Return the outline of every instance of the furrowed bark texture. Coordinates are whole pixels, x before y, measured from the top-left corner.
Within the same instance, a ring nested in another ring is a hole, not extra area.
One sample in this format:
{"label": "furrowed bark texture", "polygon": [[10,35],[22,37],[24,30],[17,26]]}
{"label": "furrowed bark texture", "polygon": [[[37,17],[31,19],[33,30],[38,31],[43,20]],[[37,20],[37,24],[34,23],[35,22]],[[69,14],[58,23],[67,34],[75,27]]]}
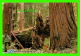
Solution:
{"label": "furrowed bark texture", "polygon": [[49,4],[50,14],[49,12],[50,16],[50,49],[53,49],[63,47],[69,47],[70,45],[71,38],[76,37],[76,32],[77,34],[76,30],[77,28],[75,22],[74,13],[73,8],[71,3],[51,3]]}

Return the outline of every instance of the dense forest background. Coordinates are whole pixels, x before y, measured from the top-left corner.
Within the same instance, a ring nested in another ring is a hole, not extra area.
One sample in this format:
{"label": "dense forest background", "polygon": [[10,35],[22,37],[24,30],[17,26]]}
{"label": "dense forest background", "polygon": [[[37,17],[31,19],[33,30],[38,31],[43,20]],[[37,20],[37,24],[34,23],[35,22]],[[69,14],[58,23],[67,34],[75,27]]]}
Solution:
{"label": "dense forest background", "polygon": [[[37,23],[35,22],[37,15],[38,10],[39,11],[40,10],[43,17],[44,22],[46,19],[46,17],[49,17],[49,7],[48,3],[24,3],[24,7],[23,5],[24,9],[25,10],[29,10],[29,11],[33,10],[34,11],[35,9],[36,12],[24,12],[24,28],[30,28],[28,27],[33,26]],[[19,3],[15,3],[13,4],[14,6],[14,12],[15,24],[14,22],[15,27],[14,30],[18,30],[19,25],[19,21],[20,11],[19,12],[20,8],[20,4]],[[46,12],[46,13],[45,14],[45,12]],[[17,18],[19,19],[16,19]]]}

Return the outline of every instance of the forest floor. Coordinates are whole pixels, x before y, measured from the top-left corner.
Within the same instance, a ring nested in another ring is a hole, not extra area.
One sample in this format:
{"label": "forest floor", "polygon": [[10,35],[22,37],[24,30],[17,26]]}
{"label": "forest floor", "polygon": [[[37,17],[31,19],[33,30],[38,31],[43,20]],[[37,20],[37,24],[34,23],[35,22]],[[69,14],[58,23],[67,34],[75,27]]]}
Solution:
{"label": "forest floor", "polygon": [[[12,52],[13,53],[58,53],[56,54],[61,53],[77,53],[77,39],[72,39],[72,44],[71,48],[66,48],[62,50],[56,50],[52,51],[54,50],[49,50],[50,43],[49,45],[50,41],[50,38],[45,38],[44,45],[42,49],[34,50],[30,48],[20,49],[21,50],[15,49],[14,50],[16,51]],[[8,53],[10,51],[11,54],[11,51],[12,50],[8,50]]]}

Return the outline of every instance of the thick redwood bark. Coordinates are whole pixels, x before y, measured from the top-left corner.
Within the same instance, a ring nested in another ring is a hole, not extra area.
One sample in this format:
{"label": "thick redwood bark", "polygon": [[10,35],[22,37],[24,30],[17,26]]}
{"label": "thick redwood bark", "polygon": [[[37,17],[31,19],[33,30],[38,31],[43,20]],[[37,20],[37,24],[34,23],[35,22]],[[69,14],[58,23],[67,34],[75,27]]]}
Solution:
{"label": "thick redwood bark", "polygon": [[69,47],[70,45],[70,41],[72,37],[76,37],[76,30],[77,28],[75,22],[73,8],[71,3],[51,3],[49,4],[50,14],[50,48],[53,49],[58,48]]}
{"label": "thick redwood bark", "polygon": [[12,21],[11,23],[12,17],[12,4],[10,3],[4,3],[3,14],[3,34],[8,35],[10,35],[10,33],[12,29],[11,25],[12,27]]}

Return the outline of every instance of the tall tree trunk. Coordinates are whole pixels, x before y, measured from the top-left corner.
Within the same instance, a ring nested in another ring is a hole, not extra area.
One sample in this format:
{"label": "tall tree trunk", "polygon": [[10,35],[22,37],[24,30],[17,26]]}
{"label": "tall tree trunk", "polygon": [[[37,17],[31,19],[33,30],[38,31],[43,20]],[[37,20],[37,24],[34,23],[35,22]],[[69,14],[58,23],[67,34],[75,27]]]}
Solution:
{"label": "tall tree trunk", "polygon": [[10,31],[12,30],[12,26],[11,28],[12,24],[11,22],[12,18],[12,4],[10,3],[4,3],[3,14],[3,34],[8,35],[10,35]]}
{"label": "tall tree trunk", "polygon": [[71,38],[76,37],[76,33],[78,33],[76,31],[77,27],[76,27],[74,15],[73,8],[71,3],[51,3],[49,4],[50,14],[50,48],[54,50],[54,49],[58,48],[69,47],[70,45]]}
{"label": "tall tree trunk", "polygon": [[4,49],[5,53],[7,50],[6,43],[5,39],[7,39],[7,36],[11,36],[12,26],[12,21],[11,23],[12,19],[12,4],[10,3],[4,3],[3,14],[3,35],[5,35],[3,39],[5,41],[4,44]]}
{"label": "tall tree trunk", "polygon": [[[29,18],[29,25],[32,26],[32,13],[34,12],[29,12],[30,17]],[[29,10],[32,10],[34,8],[32,6],[34,5],[31,3],[29,3]]]}
{"label": "tall tree trunk", "polygon": [[21,10],[23,10],[21,13],[20,11],[20,29],[21,31],[24,27],[24,7],[24,3],[21,3]]}

